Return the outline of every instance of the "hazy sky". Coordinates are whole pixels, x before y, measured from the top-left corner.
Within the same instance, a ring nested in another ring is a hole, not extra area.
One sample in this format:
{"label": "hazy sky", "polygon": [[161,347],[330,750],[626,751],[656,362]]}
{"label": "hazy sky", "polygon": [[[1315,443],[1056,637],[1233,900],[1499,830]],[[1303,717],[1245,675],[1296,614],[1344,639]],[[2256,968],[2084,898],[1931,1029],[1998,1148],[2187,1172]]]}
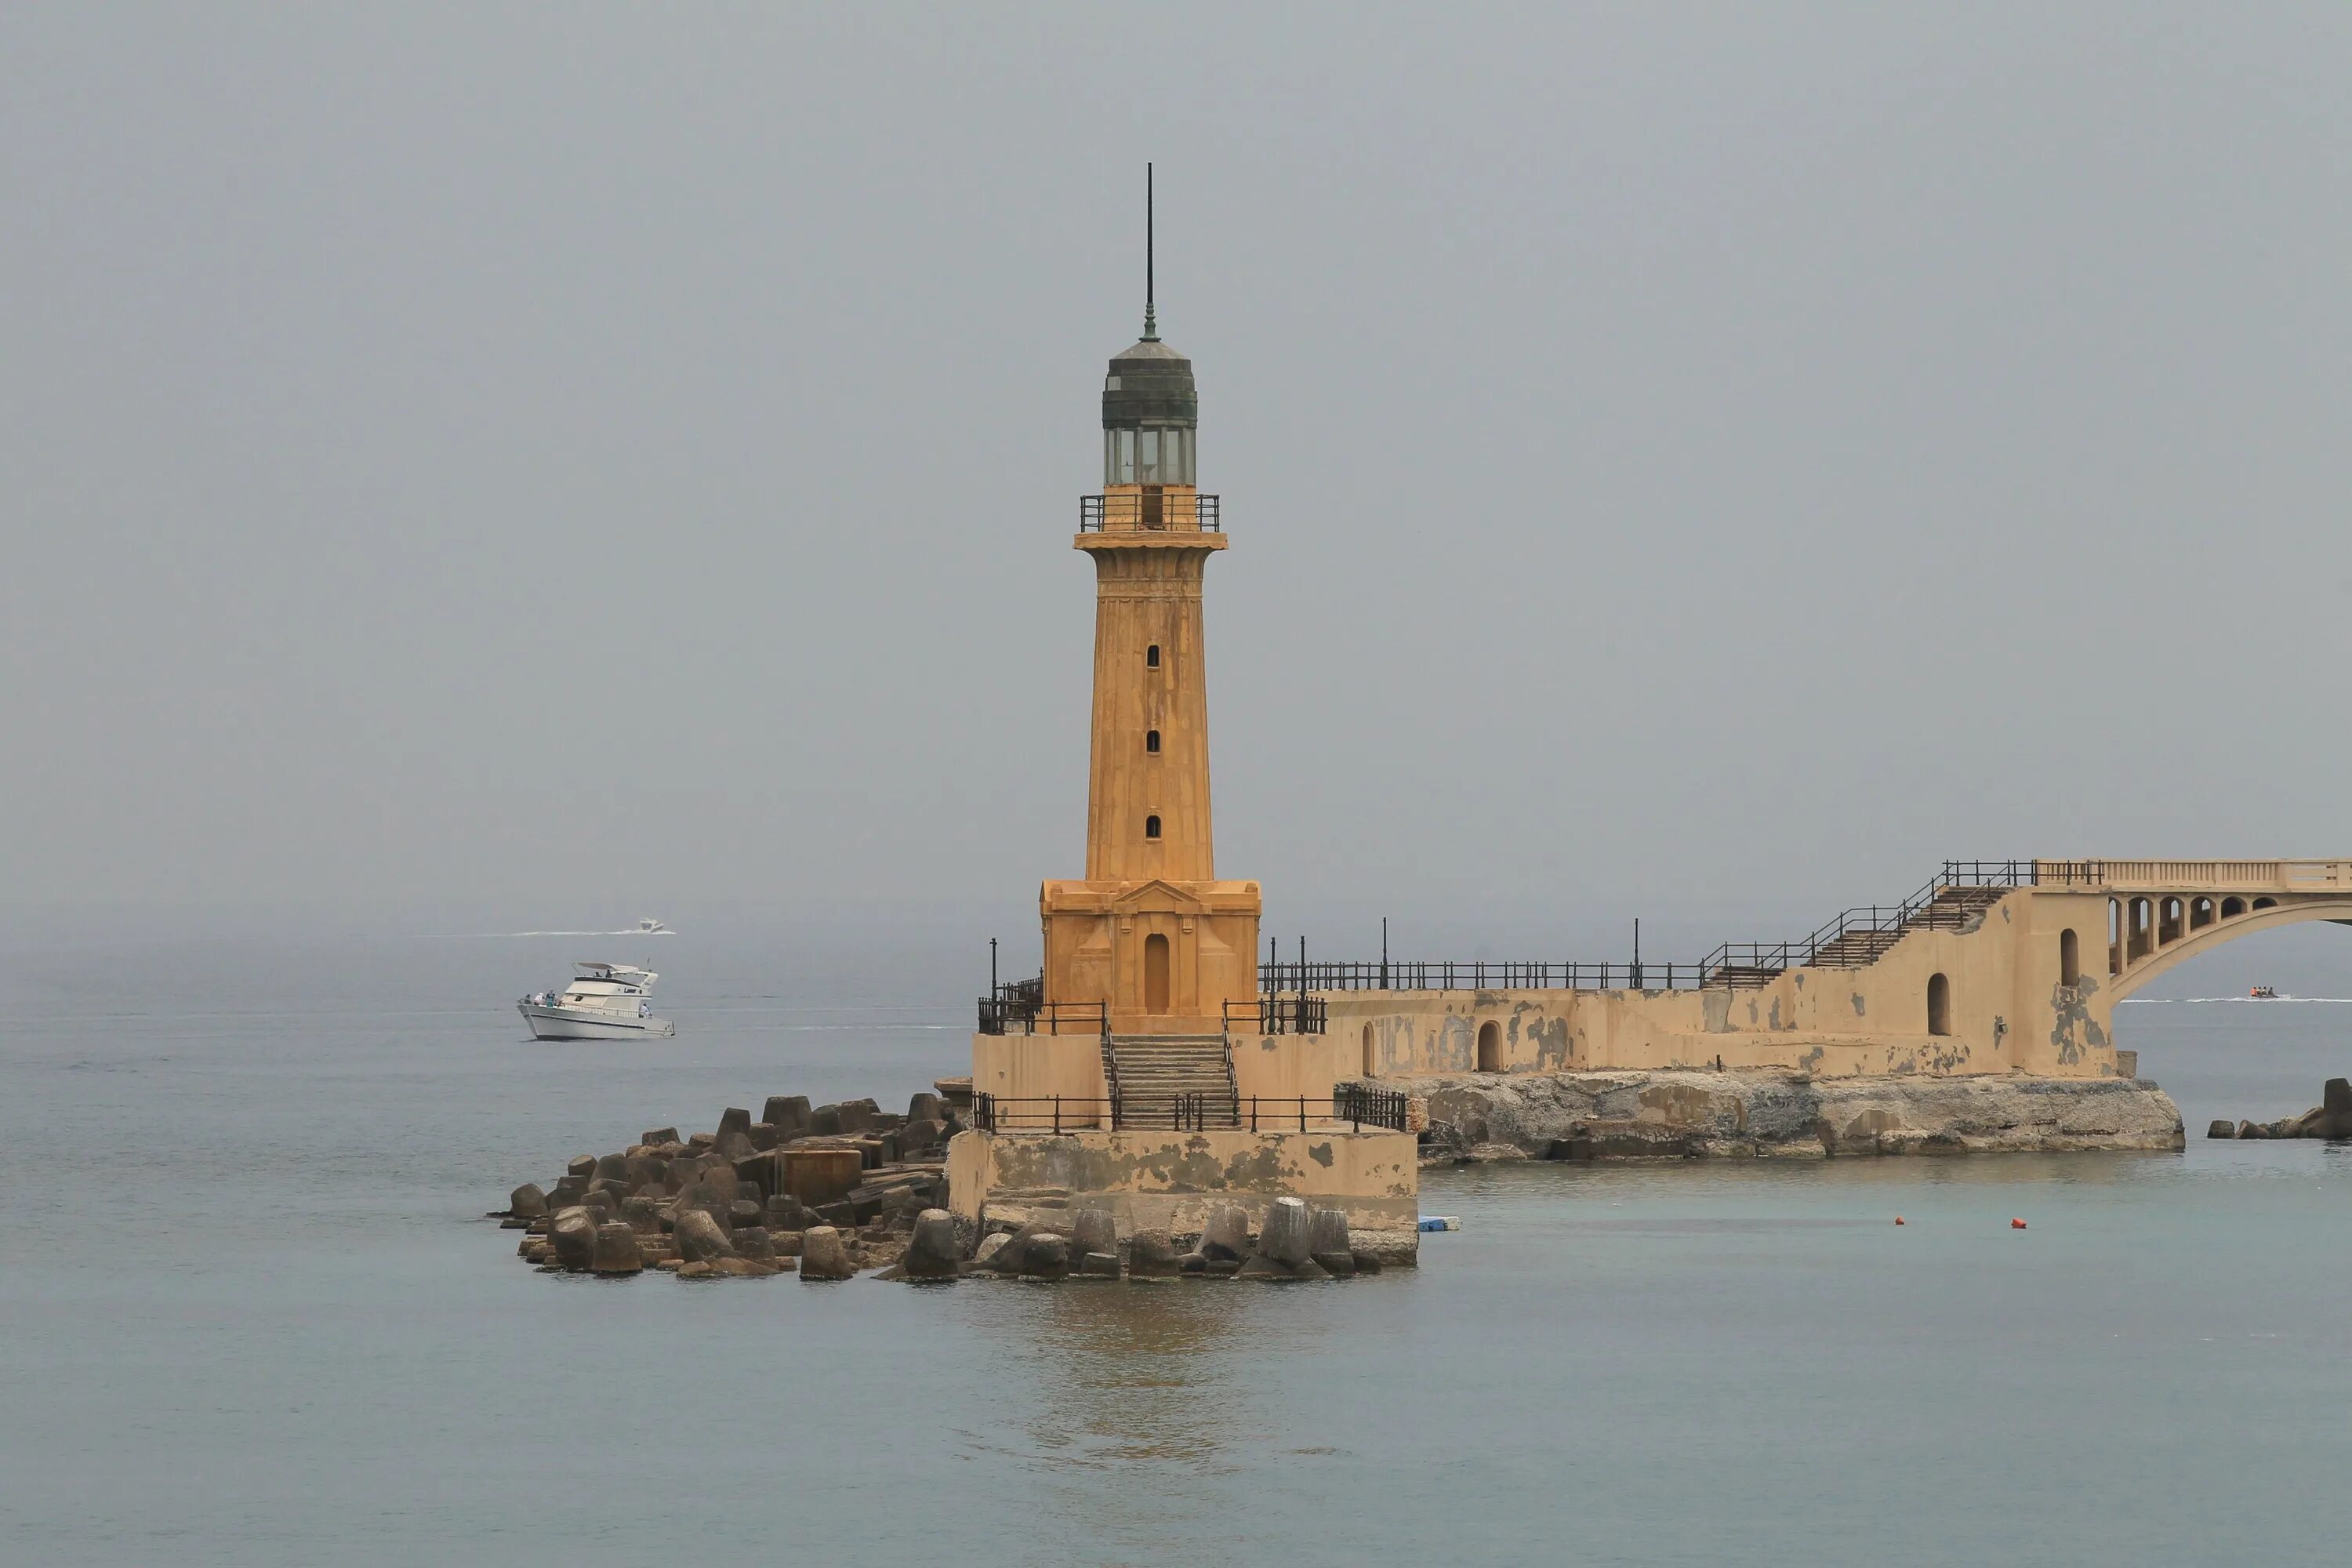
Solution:
{"label": "hazy sky", "polygon": [[1203,488],[1223,492],[1233,549],[1211,566],[1208,612],[1220,872],[1265,882],[1270,928],[1360,950],[1386,911],[1433,957],[1492,945],[1585,954],[1645,911],[1661,952],[1802,931],[1840,907],[1906,893],[1948,855],[2352,855],[2345,681],[2352,627],[2352,8],[2133,5],[2062,6],[1163,7],[13,6],[0,12],[0,897],[7,905],[503,909],[528,920],[751,902],[1030,930],[1037,880],[1082,870],[1092,575],[1068,539],[1098,472],[1100,375],[1140,324],[1142,163],[1159,161],[1161,328],[1198,368]]}

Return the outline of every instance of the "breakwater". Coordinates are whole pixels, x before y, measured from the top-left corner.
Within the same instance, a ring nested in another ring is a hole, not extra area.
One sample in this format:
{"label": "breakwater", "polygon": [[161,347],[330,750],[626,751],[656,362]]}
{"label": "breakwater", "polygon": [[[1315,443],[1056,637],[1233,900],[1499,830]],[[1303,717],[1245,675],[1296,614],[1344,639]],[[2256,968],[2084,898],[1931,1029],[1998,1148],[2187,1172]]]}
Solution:
{"label": "breakwater", "polygon": [[1428,1127],[1421,1141],[1423,1165],[1516,1159],[1773,1158],[2108,1150],[2179,1150],[2185,1145],[2179,1111],[2155,1083],[2137,1079],[2047,1079],[2022,1075],[1819,1078],[1790,1072],[1657,1070],[1509,1074],[1455,1074],[1379,1081],[1427,1102]]}
{"label": "breakwater", "polygon": [[792,1272],[807,1280],[839,1280],[874,1270],[886,1279],[936,1282],[964,1278],[1311,1280],[1349,1277],[1414,1261],[1412,1230],[1352,1237],[1346,1210],[1282,1195],[1258,1205],[1211,1200],[1194,1227],[1138,1226],[1123,1234],[1117,1212],[1065,1188],[1031,1186],[973,1216],[950,1213],[945,1162],[947,1141],[968,1129],[969,1080],[942,1080],[936,1092],[916,1094],[904,1115],[883,1111],[872,1099],[813,1107],[803,1096],[770,1097],[759,1121],[743,1107],[725,1110],[716,1131],[681,1137],[674,1126],[647,1130],[622,1152],[573,1157],[550,1186],[524,1183],[492,1216],[524,1233],[517,1255],[546,1271],[626,1276],[661,1268],[685,1279],[764,1279]]}

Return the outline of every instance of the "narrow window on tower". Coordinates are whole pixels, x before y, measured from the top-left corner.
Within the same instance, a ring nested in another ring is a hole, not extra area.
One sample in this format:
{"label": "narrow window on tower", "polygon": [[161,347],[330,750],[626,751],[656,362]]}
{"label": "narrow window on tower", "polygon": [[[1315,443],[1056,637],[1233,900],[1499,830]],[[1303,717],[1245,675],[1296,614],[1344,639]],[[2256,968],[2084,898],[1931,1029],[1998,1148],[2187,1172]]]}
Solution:
{"label": "narrow window on tower", "polygon": [[1161,835],[1161,824],[1160,816],[1153,815],[1147,816],[1145,824],[1145,836],[1148,840],[1159,840]]}
{"label": "narrow window on tower", "polygon": [[1146,664],[1149,668],[1160,668],[1161,664],[1160,648],[1159,645],[1150,645],[1146,651]]}
{"label": "narrow window on tower", "polygon": [[1160,752],[1160,732],[1155,729],[1147,731],[1145,744],[1147,752],[1156,754]]}

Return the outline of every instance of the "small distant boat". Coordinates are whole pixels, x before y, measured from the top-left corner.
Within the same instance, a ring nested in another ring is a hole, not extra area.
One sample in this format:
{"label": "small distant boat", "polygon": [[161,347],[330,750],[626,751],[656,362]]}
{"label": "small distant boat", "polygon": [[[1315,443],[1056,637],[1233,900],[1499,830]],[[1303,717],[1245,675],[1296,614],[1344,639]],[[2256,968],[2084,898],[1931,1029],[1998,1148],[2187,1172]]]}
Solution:
{"label": "small distant boat", "polygon": [[653,972],[632,966],[585,961],[576,963],[577,977],[561,993],[544,992],[520,998],[517,1005],[536,1039],[603,1039],[675,1036],[675,1023],[651,1016],[649,991],[658,976]]}
{"label": "small distant boat", "polygon": [[659,920],[650,917],[644,917],[638,921],[635,933],[646,935],[676,933]]}
{"label": "small distant boat", "polygon": [[2271,1000],[2279,999],[2279,994],[2273,987],[2267,985],[2256,985],[2252,988],[2249,994],[2249,999],[2259,1000]]}

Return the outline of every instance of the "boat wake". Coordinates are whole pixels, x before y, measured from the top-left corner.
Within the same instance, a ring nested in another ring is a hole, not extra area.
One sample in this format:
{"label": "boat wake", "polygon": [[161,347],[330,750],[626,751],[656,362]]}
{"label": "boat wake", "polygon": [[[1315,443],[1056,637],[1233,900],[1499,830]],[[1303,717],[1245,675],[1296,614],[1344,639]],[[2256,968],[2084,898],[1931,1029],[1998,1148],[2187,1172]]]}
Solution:
{"label": "boat wake", "polygon": [[2242,995],[2189,998],[2156,998],[2130,997],[2122,999],[2118,1005],[2267,1005],[2284,1004],[2338,1005],[2352,1004],[2352,997],[2295,996],[2282,994],[2272,997],[2260,998]]}
{"label": "boat wake", "polygon": [[573,938],[582,937],[604,938],[647,936],[675,936],[676,932],[667,929],[653,931],[631,928],[609,931],[562,930],[457,933],[425,933],[423,940],[486,940],[557,937]]}

